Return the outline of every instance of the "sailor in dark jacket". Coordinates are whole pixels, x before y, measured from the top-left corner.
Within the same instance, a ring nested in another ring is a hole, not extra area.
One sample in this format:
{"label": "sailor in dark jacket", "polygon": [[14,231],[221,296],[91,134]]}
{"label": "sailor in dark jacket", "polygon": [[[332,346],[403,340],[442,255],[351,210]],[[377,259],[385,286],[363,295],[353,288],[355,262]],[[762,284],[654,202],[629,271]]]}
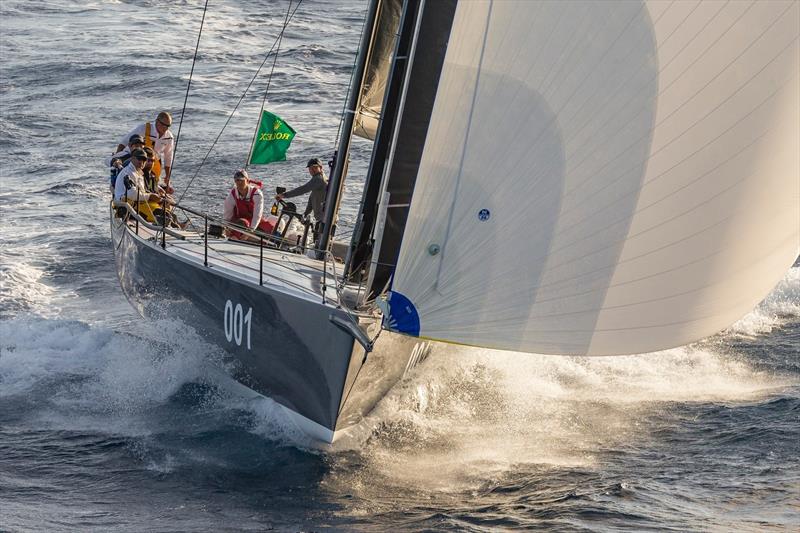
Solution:
{"label": "sailor in dark jacket", "polygon": [[321,222],[324,216],[324,205],[328,180],[324,173],[320,160],[316,158],[313,158],[308,161],[307,167],[311,177],[309,181],[301,186],[281,194],[276,195],[277,200],[295,197],[310,192],[308,202],[304,214],[306,216],[312,212],[316,221]]}
{"label": "sailor in dark jacket", "polygon": [[285,198],[297,197],[310,191],[308,202],[303,216],[306,217],[313,212],[315,221],[312,231],[314,239],[315,247],[319,246],[321,235],[321,231],[324,215],[324,205],[326,197],[328,180],[323,171],[322,164],[318,158],[313,158],[308,161],[307,166],[308,171],[311,177],[308,182],[301,186],[281,194],[276,194],[276,199],[279,201]]}

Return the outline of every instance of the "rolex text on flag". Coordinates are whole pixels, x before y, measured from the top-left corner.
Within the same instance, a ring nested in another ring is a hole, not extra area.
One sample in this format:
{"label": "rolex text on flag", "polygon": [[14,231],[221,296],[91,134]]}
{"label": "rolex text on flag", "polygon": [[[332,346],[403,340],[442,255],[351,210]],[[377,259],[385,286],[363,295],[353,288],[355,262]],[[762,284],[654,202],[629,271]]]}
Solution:
{"label": "rolex text on flag", "polygon": [[292,128],[278,116],[267,111],[262,111],[260,123],[253,145],[250,160],[250,164],[266,164],[276,161],[282,161],[286,160],[286,153],[296,133],[294,129]]}

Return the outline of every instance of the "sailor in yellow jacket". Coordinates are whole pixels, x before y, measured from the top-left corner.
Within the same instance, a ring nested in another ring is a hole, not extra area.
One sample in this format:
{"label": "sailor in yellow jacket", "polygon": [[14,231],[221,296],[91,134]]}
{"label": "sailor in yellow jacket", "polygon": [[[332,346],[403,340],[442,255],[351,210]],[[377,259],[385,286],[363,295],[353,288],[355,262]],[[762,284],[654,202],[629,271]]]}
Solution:
{"label": "sailor in yellow jacket", "polygon": [[144,145],[151,148],[155,151],[158,160],[154,162],[153,169],[156,177],[160,177],[162,166],[164,170],[164,178],[163,185],[168,193],[173,192],[170,183],[174,146],[174,138],[171,132],[172,120],[170,113],[161,111],[154,122],[146,122],[137,126],[124,136],[117,147],[117,152],[123,150],[126,143],[131,136],[140,135],[144,141]]}

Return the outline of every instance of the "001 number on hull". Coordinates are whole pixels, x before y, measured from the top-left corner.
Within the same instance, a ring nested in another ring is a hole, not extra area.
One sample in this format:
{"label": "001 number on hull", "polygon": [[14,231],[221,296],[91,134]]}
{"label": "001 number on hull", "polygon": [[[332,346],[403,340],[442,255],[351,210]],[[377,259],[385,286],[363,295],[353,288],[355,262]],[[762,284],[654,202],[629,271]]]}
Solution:
{"label": "001 number on hull", "polygon": [[249,307],[247,313],[243,312],[242,304],[238,303],[234,306],[231,300],[227,300],[224,311],[224,331],[227,342],[234,342],[238,346],[242,345],[245,324],[246,326],[246,346],[249,351],[251,347],[252,307]]}

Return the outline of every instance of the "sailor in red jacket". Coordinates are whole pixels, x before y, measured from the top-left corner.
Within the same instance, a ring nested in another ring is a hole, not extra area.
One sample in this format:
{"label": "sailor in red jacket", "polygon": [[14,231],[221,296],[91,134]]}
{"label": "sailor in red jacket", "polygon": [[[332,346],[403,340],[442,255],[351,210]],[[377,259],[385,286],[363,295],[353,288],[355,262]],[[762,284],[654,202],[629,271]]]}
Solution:
{"label": "sailor in red jacket", "polygon": [[[256,228],[268,234],[272,233],[274,226],[274,222],[262,218],[264,209],[264,199],[261,190],[261,183],[251,180],[246,170],[240,169],[234,173],[235,186],[225,198],[223,216],[225,220],[236,223],[249,228]],[[235,239],[248,240],[246,239],[259,240],[254,237],[241,234],[240,232],[232,231],[230,237]]]}

